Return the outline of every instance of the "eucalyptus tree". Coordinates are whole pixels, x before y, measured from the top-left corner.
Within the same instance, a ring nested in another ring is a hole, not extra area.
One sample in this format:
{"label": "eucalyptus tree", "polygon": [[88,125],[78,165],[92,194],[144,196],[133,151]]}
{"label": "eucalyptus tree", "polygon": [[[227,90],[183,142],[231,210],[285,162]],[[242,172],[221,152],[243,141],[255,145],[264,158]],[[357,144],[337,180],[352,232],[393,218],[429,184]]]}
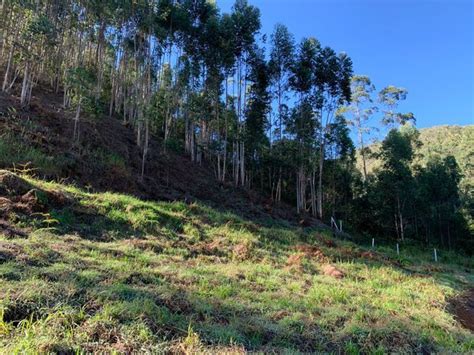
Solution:
{"label": "eucalyptus tree", "polygon": [[251,83],[249,91],[249,95],[248,103],[245,114],[246,118],[245,135],[245,144],[247,148],[246,153],[249,164],[247,176],[247,186],[250,187],[253,179],[259,172],[263,174],[263,161],[264,150],[270,145],[266,133],[268,126],[268,115],[270,111],[270,107],[271,95],[269,91],[270,81],[270,74],[269,69],[264,57],[263,49],[255,48],[252,52],[251,58],[249,60],[250,70],[248,79]]}
{"label": "eucalyptus tree", "polygon": [[110,24],[113,18],[111,14],[113,13],[114,9],[109,1],[93,0],[88,0],[84,2],[87,9],[87,12],[91,22],[98,28],[95,34],[94,32],[95,42],[94,59],[96,71],[96,86],[94,90],[94,96],[97,103],[101,94],[104,79],[105,61],[106,48],[107,44],[106,39],[106,31]]}
{"label": "eucalyptus tree", "polygon": [[[13,86],[20,73],[20,69],[21,51],[24,47],[20,40],[21,39],[20,35],[25,31],[28,24],[28,19],[32,15],[26,16],[30,9],[27,7],[22,7],[18,1],[12,1],[2,5],[3,11],[2,11],[0,24],[2,45],[0,60],[2,61],[7,56],[6,62],[1,64],[5,65],[2,89],[3,92],[9,92]],[[19,51],[18,55],[14,54]]]}
{"label": "eucalyptus tree", "polygon": [[325,206],[331,211],[331,215],[340,219],[348,220],[351,214],[350,207],[353,196],[353,184],[357,174],[355,167],[355,147],[350,137],[350,132],[345,119],[342,115],[337,114],[334,120],[330,125],[326,137],[326,143],[327,159],[325,173],[323,179],[327,192],[328,197]]}
{"label": "eucalyptus tree", "polygon": [[70,89],[70,94],[72,101],[76,106],[74,120],[73,136],[72,138],[75,143],[79,140],[79,125],[82,108],[86,105],[89,105],[91,101],[90,93],[93,89],[96,78],[93,71],[89,68],[83,66],[69,69],[67,75],[67,84]]}
{"label": "eucalyptus tree", "polygon": [[[297,142],[298,148],[298,156],[297,158],[299,166],[296,175],[296,191],[297,211],[298,213],[306,211],[306,198],[307,172],[315,139],[317,124],[313,102],[315,63],[321,49],[320,44],[315,38],[305,38],[300,42],[297,55],[292,69],[292,73],[290,79],[290,84],[297,97],[297,106],[293,111],[290,118],[288,130],[293,135]],[[314,209],[311,213],[315,214]]]}
{"label": "eucalyptus tree", "polygon": [[[337,55],[330,47],[324,47],[320,52],[316,59],[314,69],[315,67],[314,85],[315,91],[314,96],[315,104],[320,122],[319,141],[319,153],[317,199],[317,215],[321,220],[323,217],[323,172],[325,156],[326,135],[335,117],[338,108],[350,102],[351,96],[350,79],[352,75],[352,60],[344,53]],[[315,172],[313,169],[313,180]]]}
{"label": "eucalyptus tree", "polygon": [[0,23],[1,53],[0,62],[6,57],[3,80],[2,91],[8,92],[12,89],[18,78],[22,78],[20,101],[23,106],[28,106],[30,101],[33,88],[38,81],[46,80],[51,76],[50,70],[52,65],[58,65],[52,62],[54,50],[60,40],[61,35],[55,19],[62,20],[63,15],[57,8],[61,6],[55,6],[49,2],[9,1],[3,7]]}
{"label": "eucalyptus tree", "polygon": [[277,134],[279,139],[282,140],[283,130],[283,113],[285,102],[287,98],[287,92],[289,88],[289,78],[291,74],[291,69],[293,65],[295,47],[293,35],[289,31],[285,25],[277,24],[271,36],[271,47],[269,65],[273,89],[273,93],[277,100],[278,122]]}
{"label": "eucalyptus tree", "polygon": [[[284,117],[287,111],[287,107],[285,103],[287,99],[287,93],[289,89],[289,80],[291,73],[291,69],[293,65],[295,48],[294,39],[287,27],[281,24],[277,24],[271,36],[271,49],[270,54],[269,67],[273,89],[273,94],[277,102],[277,109],[278,119],[276,132],[279,140],[281,141],[283,136],[283,125]],[[278,176],[276,180],[275,187],[271,189],[276,193],[272,194],[272,199],[277,202],[281,201],[282,178],[282,164],[278,164]],[[273,131],[270,131],[270,140],[272,140]]]}
{"label": "eucalyptus tree", "polygon": [[233,83],[237,83],[237,90],[236,111],[239,122],[239,135],[237,139],[234,143],[233,154],[233,173],[235,185],[245,186],[245,144],[243,140],[244,120],[244,114],[246,105],[247,83],[247,60],[255,42],[255,36],[261,28],[259,8],[249,5],[247,0],[236,0],[232,8],[231,18],[234,41],[233,49],[236,60],[236,78]]}
{"label": "eucalyptus tree", "polygon": [[367,178],[367,169],[366,162],[367,150],[364,139],[365,135],[369,134],[371,129],[368,124],[373,115],[377,111],[377,107],[373,103],[372,95],[375,90],[375,87],[368,76],[362,75],[354,75],[351,79],[351,104],[347,108],[352,114],[352,119],[348,120],[349,124],[354,127],[357,133],[359,147],[363,165],[363,176],[365,181]]}
{"label": "eucalyptus tree", "polygon": [[[222,84],[225,78],[226,53],[222,36],[226,33],[222,26],[221,20],[214,6],[207,13],[207,17],[203,27],[201,44],[204,69],[204,93],[207,97],[209,103],[210,115],[203,120],[200,131],[201,136],[204,146],[208,152],[208,159],[211,152],[217,157],[216,167],[218,180],[222,181],[225,168],[221,163],[223,157],[222,140],[223,133],[221,120],[222,116],[221,97],[223,92],[223,88]],[[210,144],[214,148],[209,150]]]}
{"label": "eucalyptus tree", "polygon": [[220,23],[219,27],[220,31],[220,52],[221,62],[225,84],[224,95],[225,96],[224,101],[225,112],[223,116],[224,120],[223,124],[224,128],[221,147],[222,155],[222,168],[218,168],[221,172],[220,177],[220,181],[223,182],[226,180],[227,168],[227,162],[229,139],[232,135],[231,141],[235,141],[236,134],[235,125],[236,120],[235,101],[235,97],[231,95],[229,88],[229,82],[235,83],[233,76],[235,73],[236,59],[235,55],[236,49],[236,38],[233,33],[234,31],[234,26],[233,17],[229,14],[223,14],[220,18]]}
{"label": "eucalyptus tree", "polygon": [[402,101],[406,99],[408,92],[406,89],[393,86],[394,85],[389,85],[381,90],[379,93],[379,101],[385,108],[383,111],[382,124],[389,126],[398,124],[399,125],[403,125],[410,121],[415,122],[414,114],[410,112],[406,113],[398,112],[397,109],[400,101]]}
{"label": "eucalyptus tree", "polygon": [[46,55],[46,51],[55,44],[56,32],[53,25],[47,16],[41,13],[37,14],[32,12],[28,14],[29,18],[27,26],[23,33],[22,44],[21,44],[24,69],[23,72],[23,79],[20,98],[21,105],[28,106],[30,102],[32,89],[38,79],[41,75],[42,67],[42,58]]}
{"label": "eucalyptus tree", "polygon": [[[202,151],[208,144],[208,132],[209,128],[206,115],[193,115],[197,111],[190,107],[197,102],[198,92],[203,95],[210,93],[206,89],[206,82],[208,79],[208,70],[209,62],[205,59],[209,58],[208,52],[213,51],[211,42],[214,41],[206,36],[210,34],[215,35],[209,29],[217,21],[218,13],[215,4],[202,0],[185,0],[180,4],[181,14],[180,18],[175,19],[175,26],[178,19],[181,22],[177,36],[180,38],[181,46],[177,52],[177,67],[182,68],[176,71],[177,76],[175,80],[181,89],[178,95],[179,106],[183,109],[183,114],[185,118],[185,146],[186,152],[190,154],[192,159],[201,161]],[[197,150],[195,135],[198,131],[198,135]],[[190,101],[186,105],[184,100]]]}
{"label": "eucalyptus tree", "polygon": [[[317,126],[318,122],[315,116],[315,112],[312,106],[312,102],[307,98],[302,98],[292,110],[289,119],[286,123],[287,131],[294,139],[297,149],[295,153],[294,159],[296,174],[296,201],[297,213],[303,213],[307,211],[307,196],[308,172],[314,164],[314,150],[316,139]],[[311,201],[312,213],[315,213],[313,208],[315,207],[314,201]],[[311,184],[311,189],[314,189],[314,184]]]}

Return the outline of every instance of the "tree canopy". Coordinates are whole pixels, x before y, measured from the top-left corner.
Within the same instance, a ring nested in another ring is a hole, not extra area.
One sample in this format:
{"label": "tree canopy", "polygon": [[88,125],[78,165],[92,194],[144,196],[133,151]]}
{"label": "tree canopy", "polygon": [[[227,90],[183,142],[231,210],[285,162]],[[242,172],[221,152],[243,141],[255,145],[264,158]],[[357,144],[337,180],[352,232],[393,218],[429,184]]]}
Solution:
{"label": "tree canopy", "polygon": [[[72,150],[88,137],[81,137],[81,122],[84,118],[109,116],[120,120],[135,133],[136,143],[141,148],[141,178],[151,173],[147,168],[151,140],[158,142],[163,154],[172,149],[182,151],[194,162],[211,167],[216,173],[217,181],[248,189],[256,189],[269,196],[273,203],[284,201],[294,204],[298,213],[325,220],[345,218],[356,231],[382,234],[401,240],[411,237],[452,247],[472,242],[465,225],[467,200],[459,190],[461,174],[454,156],[429,160],[425,166],[417,166],[418,132],[410,125],[416,122],[414,113],[399,111],[398,102],[407,99],[408,90],[389,84],[375,95],[375,87],[366,75],[354,75],[352,59],[345,53],[338,53],[312,36],[297,42],[286,25],[277,24],[269,38],[261,32],[261,11],[246,0],[237,0],[229,13],[222,13],[213,0],[146,0],[132,1],[64,0],[4,0],[0,9],[0,64],[3,76],[2,91],[9,93],[17,92],[23,107],[29,108],[34,90],[40,85],[48,85],[57,95],[62,95],[64,107],[74,112]],[[369,137],[376,119],[376,126],[392,128],[378,150],[380,169],[372,172],[367,166]],[[356,168],[355,151],[349,127],[354,129],[363,159],[362,174]]]}

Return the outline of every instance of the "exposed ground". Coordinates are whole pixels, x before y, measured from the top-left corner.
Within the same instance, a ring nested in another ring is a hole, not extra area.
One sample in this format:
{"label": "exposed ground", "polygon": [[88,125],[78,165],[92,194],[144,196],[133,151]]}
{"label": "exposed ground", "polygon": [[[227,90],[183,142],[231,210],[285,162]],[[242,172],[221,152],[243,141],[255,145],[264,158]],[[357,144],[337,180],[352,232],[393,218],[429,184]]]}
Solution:
{"label": "exposed ground", "polygon": [[[251,218],[258,216],[279,218],[299,222],[293,208],[287,205],[273,206],[267,198],[255,193],[233,187],[232,183],[218,184],[212,167],[193,163],[177,149],[169,149],[164,153],[158,138],[152,137],[144,180],[140,179],[141,165],[140,150],[135,143],[136,139],[132,130],[115,117],[111,118],[104,114],[83,118],[80,124],[80,142],[76,144],[71,143],[73,132],[73,113],[63,109],[60,95],[52,93],[47,87],[40,87],[33,98],[30,109],[25,110],[20,107],[18,97],[0,93],[0,168],[16,169],[34,168],[33,173],[42,178],[59,180],[84,187],[90,191],[111,191],[131,194],[145,199],[174,201],[179,200],[191,201],[196,200],[205,201],[221,208],[234,210]],[[314,224],[318,222],[307,217],[308,222]]]}
{"label": "exposed ground", "polygon": [[474,332],[474,289],[470,289],[470,290],[452,300],[453,311],[456,317],[461,324],[465,327],[469,329]]}

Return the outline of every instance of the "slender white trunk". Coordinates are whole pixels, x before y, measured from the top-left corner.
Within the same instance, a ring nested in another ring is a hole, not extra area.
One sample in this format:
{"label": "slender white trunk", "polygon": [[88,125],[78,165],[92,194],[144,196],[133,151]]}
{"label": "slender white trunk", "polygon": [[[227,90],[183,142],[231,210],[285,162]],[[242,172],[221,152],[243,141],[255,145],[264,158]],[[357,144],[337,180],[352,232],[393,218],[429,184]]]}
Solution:
{"label": "slender white trunk", "polygon": [[8,79],[11,65],[13,55],[14,47],[13,45],[12,45],[9,52],[6,70],[4,75],[4,79],[2,87],[2,91],[5,92],[7,88],[8,83]]}
{"label": "slender white trunk", "polygon": [[240,154],[241,152],[240,165],[240,175],[241,185],[244,186],[245,186],[245,146],[243,141],[241,144]]}
{"label": "slender white trunk", "polygon": [[22,106],[26,106],[27,104],[28,85],[29,81],[29,67],[30,65],[28,60],[25,65],[24,75],[23,80],[21,93],[21,97],[20,101]]}
{"label": "slender white trunk", "polygon": [[319,167],[318,185],[317,194],[317,203],[318,216],[322,221],[323,215],[323,209],[322,205],[323,195],[322,180],[323,176],[324,154],[324,141],[323,143],[322,141],[320,150]]}
{"label": "slender white trunk", "polygon": [[141,178],[143,181],[144,176],[146,159],[147,157],[149,146],[149,125],[148,120],[146,120],[145,125],[145,134],[144,143],[142,160],[141,173]]}
{"label": "slender white trunk", "polygon": [[78,129],[79,127],[79,123],[80,115],[81,111],[82,97],[80,97],[79,100],[76,110],[76,112],[74,120],[74,126],[73,137],[73,141],[78,141],[79,139],[79,133]]}

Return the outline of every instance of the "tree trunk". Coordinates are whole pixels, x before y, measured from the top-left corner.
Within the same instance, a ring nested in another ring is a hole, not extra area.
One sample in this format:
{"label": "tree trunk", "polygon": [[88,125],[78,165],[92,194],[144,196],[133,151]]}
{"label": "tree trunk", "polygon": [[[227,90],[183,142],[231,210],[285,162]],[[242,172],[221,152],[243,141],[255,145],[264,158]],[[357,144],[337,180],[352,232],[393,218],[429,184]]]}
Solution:
{"label": "tree trunk", "polygon": [[275,198],[275,202],[278,203],[281,201],[282,180],[282,168],[280,165],[279,169],[278,178],[276,187]]}
{"label": "tree trunk", "polygon": [[82,97],[80,97],[79,100],[76,110],[76,112],[74,120],[73,140],[74,141],[78,141],[79,139],[79,130],[78,132],[79,127],[78,127],[80,116],[81,111]]}
{"label": "tree trunk", "polygon": [[145,165],[149,147],[149,124],[147,119],[145,122],[145,133],[143,151],[142,161],[141,172],[141,179],[143,182],[145,170]]}
{"label": "tree trunk", "polygon": [[241,152],[240,165],[240,176],[241,184],[244,188],[245,184],[245,147],[244,142],[241,143],[241,147],[240,154]]}
{"label": "tree trunk", "polygon": [[7,62],[7,66],[5,71],[3,84],[2,87],[2,91],[5,92],[6,92],[8,83],[8,80],[10,69],[13,56],[14,47],[13,44],[12,44],[10,49]]}
{"label": "tree trunk", "polygon": [[404,239],[404,230],[403,217],[401,209],[400,199],[398,195],[397,197],[397,207],[399,219],[399,224],[401,240],[403,241]]}
{"label": "tree trunk", "polygon": [[316,173],[314,169],[311,175],[310,185],[311,195],[311,212],[314,217],[318,216],[317,215],[316,197],[315,180],[316,176],[315,178]]}
{"label": "tree trunk", "polygon": [[29,74],[30,64],[28,60],[25,65],[24,75],[23,80],[21,92],[21,97],[20,102],[22,106],[27,106],[28,102],[27,101],[28,88],[29,82],[29,78],[30,72]]}
{"label": "tree trunk", "polygon": [[365,154],[365,148],[364,144],[362,128],[360,126],[360,122],[358,131],[359,137],[359,142],[361,149],[361,153],[363,165],[363,176],[365,182],[367,178],[366,155]]}
{"label": "tree trunk", "polygon": [[318,180],[317,199],[317,203],[318,217],[321,221],[323,218],[323,209],[322,205],[323,199],[322,193],[323,195],[322,180],[323,176],[324,154],[324,142],[321,143],[319,162],[319,173]]}

